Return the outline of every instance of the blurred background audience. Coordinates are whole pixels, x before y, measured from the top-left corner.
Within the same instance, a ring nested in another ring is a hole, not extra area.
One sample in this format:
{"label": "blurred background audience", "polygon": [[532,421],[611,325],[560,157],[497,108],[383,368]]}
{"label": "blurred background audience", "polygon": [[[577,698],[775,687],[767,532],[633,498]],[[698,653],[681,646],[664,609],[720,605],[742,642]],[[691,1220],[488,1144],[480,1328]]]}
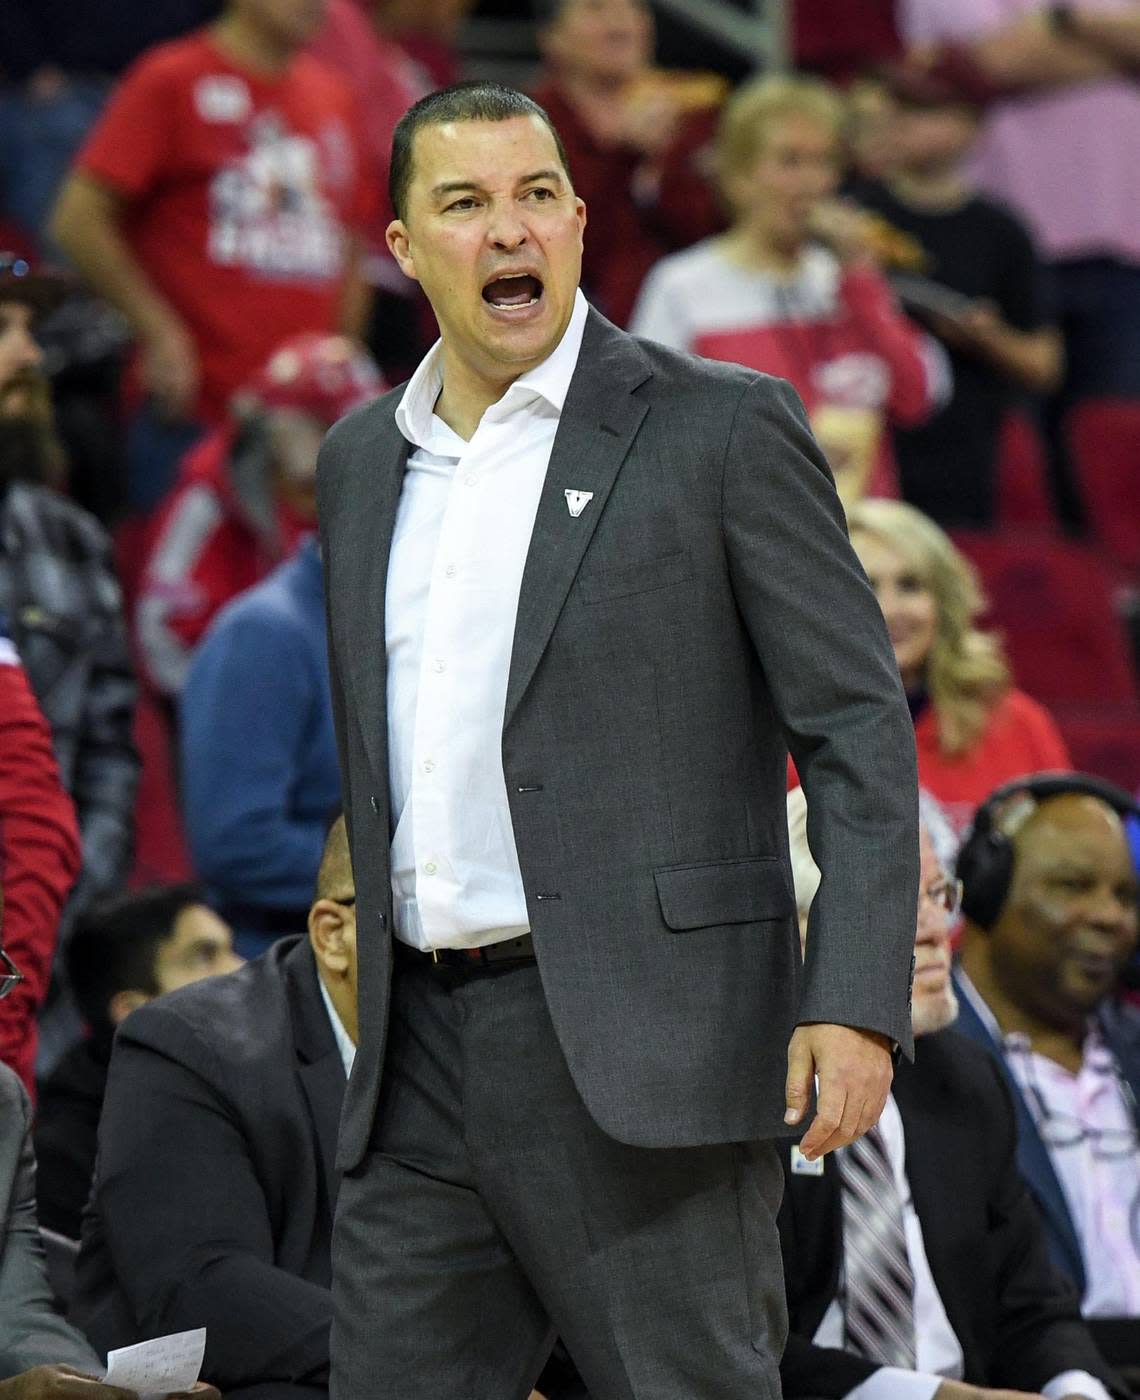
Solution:
{"label": "blurred background audience", "polygon": [[877,268],[864,217],[835,197],[840,179],[842,100],[820,81],[803,78],[767,77],[741,87],[728,102],[719,124],[714,157],[719,186],[732,215],[729,231],[661,261],[646,280],[631,329],[677,349],[746,365],[790,379],[804,401],[814,432],[831,463],[843,500],[854,501],[868,490],[894,493],[887,423],[921,423],[950,393],[949,371],[939,347],[900,312]]}
{"label": "blurred background audience", "polygon": [[90,1034],[70,1048],[42,1082],[34,1135],[37,1164],[36,1198],[40,1224],[68,1238],[77,1240],[94,1168],[97,1133],[115,1029],[135,1008],[171,990],[206,977],[234,970],[241,962],[234,954],[232,932],[205,903],[203,895],[190,885],[142,890],[119,896],[88,912],[74,931],[64,954],[69,985]]}
{"label": "blurred background audience", "polygon": [[148,681],[161,693],[174,698],[181,692],[193,652],[219,609],[289,556],[316,527],[316,462],[322,436],[340,417],[379,394],[384,387],[370,359],[345,338],[308,333],[285,341],[232,402],[227,421],[193,448],[180,463],[178,482],[157,511],[142,569],[137,602],[138,642]]}
{"label": "blurred background audience", "polygon": [[[84,1309],[99,1343],[211,1317],[210,1376],[267,1400],[322,1396],[326,1383],[328,1150],[353,1035],[349,963],[329,933],[353,927],[351,875],[328,826],[339,804],[312,483],[322,433],[413,368],[437,333],[428,306],[385,249],[391,129],[417,96],[463,76],[504,78],[534,93],[552,114],[588,212],[583,287],[605,316],[672,347],[789,377],[835,472],[857,551],[883,608],[914,718],[926,819],[949,903],[959,842],[965,922],[919,933],[919,959],[933,985],[955,945],[956,1028],[995,1057],[996,1079],[952,1032],[932,1029],[900,1083],[901,1134],[925,1133],[926,1094],[945,1093],[974,1124],[969,1147],[946,1136],[946,1155],[1007,1154],[1015,1114],[1018,1167],[1049,1252],[1121,1378],[1094,1365],[1065,1285],[1038,1281],[1025,1365],[1001,1365],[1007,1297],[968,1291],[941,1254],[946,1201],[994,1270],[1012,1256],[954,1194],[953,1169],[910,1147],[895,1162],[964,1360],[958,1371],[908,1361],[951,1385],[1050,1387],[1067,1355],[1089,1400],[1140,1381],[1140,959],[1136,946],[1140,699],[1140,0],[189,0],[10,0],[0,8],[0,616],[0,877],[5,905],[0,1055],[38,1099],[39,1227],[26,1200],[18,1219],[47,1241],[56,1303],[66,1304],[101,1131],[107,1152],[83,1252]],[[829,1293],[794,1295],[809,1391],[875,1400],[888,1366],[868,1356],[819,1364]],[[978,1166],[976,1202],[1013,1201],[1026,1260],[1042,1252],[1004,1158]],[[234,1308],[193,1247],[226,1236],[224,1274],[274,1283]],[[26,1183],[28,1102],[13,1090],[3,1124],[17,1184]],[[10,1394],[59,1394],[63,1364],[93,1364],[83,1343],[58,1333],[43,1388]],[[796,1235],[797,1267],[832,1270],[837,1238]],[[551,1400],[585,1395],[564,1352],[539,1389]],[[290,1125],[288,1172],[253,1165]],[[218,1132],[226,1139],[211,1169],[186,1177]],[[790,1195],[806,1200],[818,1182],[791,1176]],[[295,1302],[273,1316],[278,1282]],[[109,1064],[115,1112],[102,1113]]]}
{"label": "blurred background audience", "polygon": [[999,637],[977,626],[986,605],[974,569],[938,526],[907,503],[864,499],[847,513],[852,541],[884,613],[914,721],[921,783],[942,805],[958,828],[964,828],[978,803],[1000,782],[1023,773],[1071,766],[1064,743],[1045,707],[1015,688]]}
{"label": "blurred background audience", "polygon": [[180,704],[182,796],[190,850],[220,909],[234,926],[242,953],[253,956],[303,921],[331,814],[340,807],[340,779],[336,756],[325,627],[323,577],[317,541],[309,539],[291,560],[224,609],[195,655]]}

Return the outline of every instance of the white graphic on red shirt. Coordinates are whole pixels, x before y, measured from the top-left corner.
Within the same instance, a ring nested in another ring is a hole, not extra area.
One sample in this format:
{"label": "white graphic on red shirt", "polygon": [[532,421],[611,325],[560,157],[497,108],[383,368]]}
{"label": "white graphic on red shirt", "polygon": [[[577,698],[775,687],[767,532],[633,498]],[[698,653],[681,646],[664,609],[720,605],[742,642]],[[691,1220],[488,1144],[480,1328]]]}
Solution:
{"label": "white graphic on red shirt", "polygon": [[336,208],[323,191],[320,175],[322,166],[318,146],[310,137],[291,132],[277,113],[261,113],[251,122],[247,131],[248,151],[221,169],[211,182],[208,252],[212,261],[221,266],[244,268],[253,273],[272,278],[323,281],[339,278],[342,269],[343,232]]}

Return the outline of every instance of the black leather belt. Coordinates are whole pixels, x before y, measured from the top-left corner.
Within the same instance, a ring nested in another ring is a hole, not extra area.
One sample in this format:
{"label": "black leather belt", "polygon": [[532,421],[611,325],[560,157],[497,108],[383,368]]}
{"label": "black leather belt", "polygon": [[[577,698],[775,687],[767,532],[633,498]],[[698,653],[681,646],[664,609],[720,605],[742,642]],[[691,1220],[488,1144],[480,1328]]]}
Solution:
{"label": "black leather belt", "polygon": [[449,976],[471,976],[494,970],[502,970],[537,962],[532,937],[529,933],[519,937],[500,941],[481,947],[466,949],[449,949],[419,950],[399,940],[394,940],[394,951],[396,962],[404,967],[415,967]]}

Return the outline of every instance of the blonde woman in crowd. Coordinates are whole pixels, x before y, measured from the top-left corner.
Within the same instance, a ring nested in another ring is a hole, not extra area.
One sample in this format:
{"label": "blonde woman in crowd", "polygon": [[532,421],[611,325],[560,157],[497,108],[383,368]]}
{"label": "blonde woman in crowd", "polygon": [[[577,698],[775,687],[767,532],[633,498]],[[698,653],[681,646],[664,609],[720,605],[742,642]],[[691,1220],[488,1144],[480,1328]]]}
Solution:
{"label": "blonde woman in crowd", "polygon": [[1015,687],[998,637],[977,627],[986,603],[972,566],[937,525],[914,508],[896,501],[866,500],[849,509],[848,521],[853,543],[883,609],[915,723],[920,785],[943,805],[960,831],[977,805],[997,785],[1027,772],[1071,767],[1068,751],[1052,718],[1042,706]]}
{"label": "blonde woman in crowd", "polygon": [[733,221],[728,231],[660,261],[645,281],[630,330],[676,348],[789,378],[806,404],[814,432],[829,459],[845,504],[864,494],[894,494],[887,424],[914,425],[924,420],[949,392],[949,366],[942,349],[903,316],[873,258],[867,217],[835,197],[841,171],[842,104],[831,88],[815,79],[774,75],[743,85],[725,105],[716,141],[716,173]]}

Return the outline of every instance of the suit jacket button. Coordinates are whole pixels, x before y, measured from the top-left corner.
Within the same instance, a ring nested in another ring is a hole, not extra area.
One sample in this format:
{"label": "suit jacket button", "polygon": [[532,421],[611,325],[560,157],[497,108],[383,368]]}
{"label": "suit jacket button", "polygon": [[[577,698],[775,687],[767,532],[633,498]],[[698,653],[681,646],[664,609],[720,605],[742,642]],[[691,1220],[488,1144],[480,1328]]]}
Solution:
{"label": "suit jacket button", "polygon": [[378,810],[379,810],[377,797],[373,794],[369,799],[371,808],[374,814],[378,814]]}
{"label": "suit jacket button", "polygon": [[386,915],[382,912],[378,914],[378,921],[381,928],[386,927]]}

